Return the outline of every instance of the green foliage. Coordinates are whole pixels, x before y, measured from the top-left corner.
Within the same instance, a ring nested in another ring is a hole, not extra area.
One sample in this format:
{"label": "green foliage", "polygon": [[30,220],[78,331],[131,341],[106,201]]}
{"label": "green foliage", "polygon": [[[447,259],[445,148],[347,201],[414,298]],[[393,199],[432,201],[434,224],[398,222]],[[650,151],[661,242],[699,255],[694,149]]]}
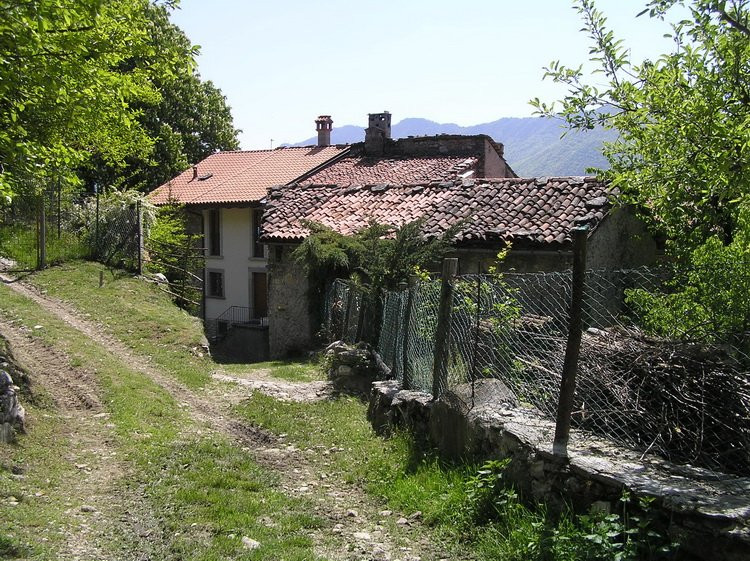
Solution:
{"label": "green foliage", "polygon": [[41,188],[59,178],[73,186],[85,182],[128,187],[150,185],[186,167],[189,156],[198,158],[217,148],[236,148],[236,137],[223,96],[209,83],[202,83],[195,72],[193,60],[197,52],[180,30],[169,23],[167,8],[177,5],[176,0],[161,3],[142,0],[44,0],[34,1],[0,0],[0,61],[0,183],[0,198]]}
{"label": "green foliage", "polygon": [[[374,310],[380,309],[376,304],[383,290],[396,290],[400,282],[407,282],[413,274],[423,274],[425,269],[437,263],[451,250],[453,240],[463,223],[458,223],[447,230],[439,237],[427,239],[422,234],[424,218],[397,227],[372,222],[352,236],[345,236],[323,225],[309,222],[304,223],[311,233],[292,255],[305,269],[311,280],[310,299],[312,310],[319,310],[329,283],[337,278],[351,278],[363,291],[367,306]],[[374,332],[371,340],[377,340],[378,333]]]}
{"label": "green foliage", "polygon": [[234,150],[239,148],[238,131],[233,126],[231,113],[221,92],[211,81],[202,81],[191,62],[199,49],[193,46],[183,31],[169,21],[168,12],[165,8],[151,5],[146,12],[150,34],[148,38],[152,51],[130,58],[127,63],[130,68],[151,69],[158,52],[173,49],[180,54],[171,71],[152,76],[152,82],[160,97],[135,103],[136,120],[153,142],[153,149],[148,153],[138,153],[116,162],[96,158],[81,172],[89,188],[95,184],[108,185],[148,192],[185,170],[192,163],[197,163],[218,150]]}
{"label": "green foliage", "polygon": [[[692,271],[684,275],[685,288],[674,287],[667,296],[633,293],[630,298],[642,308],[649,307],[645,323],[657,332],[672,334],[679,330],[700,334],[707,330],[746,329],[747,308],[727,277],[737,269],[723,264],[750,251],[750,222],[745,218],[750,210],[750,91],[747,78],[750,71],[750,3],[746,0],[651,0],[640,14],[665,20],[675,5],[687,6],[691,16],[671,25],[672,51],[656,59],[634,64],[626,47],[607,27],[606,17],[596,8],[593,0],[577,0],[573,4],[584,20],[584,28],[591,40],[590,58],[604,82],[600,87],[587,82],[581,67],[573,68],[553,62],[544,75],[569,87],[558,112],[571,129],[588,129],[600,125],[616,130],[620,136],[605,146],[604,153],[612,168],[600,173],[622,191],[622,201],[635,204],[654,231],[665,237],[678,265]],[[533,100],[539,114],[550,116],[558,114],[556,106]],[[715,295],[709,288],[714,281],[720,283]],[[710,269],[719,266],[724,272]]]}
{"label": "green foliage", "polygon": [[725,245],[716,237],[712,237],[704,244],[695,249],[690,257],[691,266],[677,271],[676,276],[668,282],[663,292],[650,292],[643,289],[633,289],[626,291],[626,300],[650,332],[669,337],[741,343],[736,337],[750,330],[750,244],[739,235],[731,244]]}
{"label": "green foliage", "polygon": [[[600,87],[586,83],[581,68],[569,68],[554,61],[544,75],[568,86],[568,93],[563,100],[560,114],[571,128],[584,129],[600,124],[618,130],[619,139],[606,145],[605,154],[612,168],[602,174],[623,190],[624,200],[637,204],[654,228],[673,241],[676,254],[688,253],[715,235],[724,243],[730,243],[740,230],[739,216],[750,204],[750,92],[746,78],[750,69],[750,33],[747,28],[749,14],[747,0],[720,2],[709,0],[686,1],[692,16],[672,25],[673,51],[654,61],[647,60],[637,65],[630,61],[629,52],[606,26],[606,18],[595,6],[593,0],[579,0],[573,3],[583,19],[592,43],[590,56],[606,83]],[[673,5],[686,2],[650,1],[643,13],[664,19]],[[538,112],[554,116],[557,107],[534,100]]]}

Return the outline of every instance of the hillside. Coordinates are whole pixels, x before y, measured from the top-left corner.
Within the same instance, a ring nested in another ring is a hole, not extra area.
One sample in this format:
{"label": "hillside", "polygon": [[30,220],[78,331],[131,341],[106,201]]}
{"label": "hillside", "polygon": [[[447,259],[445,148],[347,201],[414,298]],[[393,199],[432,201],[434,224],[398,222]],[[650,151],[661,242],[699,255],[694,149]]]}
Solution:
{"label": "hillside", "polygon": [[[451,123],[441,123],[419,118],[407,118],[395,124],[392,128],[393,138],[442,134],[485,134],[504,144],[506,159],[519,176],[584,175],[587,168],[605,168],[607,164],[600,151],[603,142],[614,139],[615,133],[601,129],[583,132],[571,132],[561,139],[563,130],[559,121],[553,119],[528,117],[524,118],[502,118],[495,121],[466,127]],[[351,125],[334,128],[331,142],[339,144],[359,142],[364,139],[364,128]],[[315,144],[316,138],[312,137],[293,145],[297,146]]]}

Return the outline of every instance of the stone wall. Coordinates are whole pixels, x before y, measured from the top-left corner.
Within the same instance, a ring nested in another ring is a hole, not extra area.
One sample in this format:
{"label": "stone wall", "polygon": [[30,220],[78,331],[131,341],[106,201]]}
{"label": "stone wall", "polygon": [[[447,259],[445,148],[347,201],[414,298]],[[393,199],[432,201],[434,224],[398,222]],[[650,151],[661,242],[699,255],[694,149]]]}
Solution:
{"label": "stone wall", "polygon": [[268,281],[269,329],[269,346],[270,358],[275,359],[298,353],[311,348],[313,337],[313,318],[308,297],[309,283],[307,275],[300,265],[290,255],[296,246],[282,245],[271,245],[269,248]]}
{"label": "stone wall", "polygon": [[[552,455],[551,446],[555,424],[526,408],[518,407],[512,394],[479,384],[474,388],[473,401],[468,399],[468,388],[459,388],[438,400],[425,393],[402,390],[394,380],[373,383],[367,416],[377,432],[387,433],[398,427],[407,428],[448,457],[479,460],[511,458],[506,477],[524,497],[531,502],[544,501],[552,511],[561,510],[567,503],[581,512],[592,507],[609,512],[619,511],[622,494],[627,491],[637,498],[648,498],[653,501],[649,516],[679,544],[682,558],[696,558],[708,561],[737,561],[750,559],[750,479],[733,477],[687,466],[678,466],[654,457],[643,459],[639,453],[616,446],[607,441],[573,431],[567,460]],[[495,379],[487,384],[503,384]]]}

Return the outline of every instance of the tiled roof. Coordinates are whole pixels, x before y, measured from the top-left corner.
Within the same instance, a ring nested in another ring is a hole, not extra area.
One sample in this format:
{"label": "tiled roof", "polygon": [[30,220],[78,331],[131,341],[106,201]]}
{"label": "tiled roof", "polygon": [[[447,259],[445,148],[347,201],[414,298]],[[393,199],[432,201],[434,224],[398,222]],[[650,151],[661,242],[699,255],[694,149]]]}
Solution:
{"label": "tiled roof", "polygon": [[479,157],[453,156],[411,156],[387,157],[347,156],[305,178],[302,183],[309,184],[326,184],[342,186],[388,183],[417,183],[435,180],[450,180],[458,178],[464,173],[476,170],[479,161]]}
{"label": "tiled roof", "polygon": [[218,152],[209,156],[197,165],[198,178],[194,179],[192,167],[170,181],[154,190],[149,196],[151,202],[158,205],[167,203],[170,199],[189,204],[220,204],[256,202],[266,196],[270,186],[288,183],[309,172],[330,159],[348,150],[348,146],[335,146],[321,147],[287,147],[270,150]]}
{"label": "tiled roof", "polygon": [[610,208],[609,186],[591,177],[562,177],[558,178],[514,178],[436,182],[414,185],[383,185],[342,188],[322,185],[295,185],[271,190],[264,215],[262,233],[265,241],[299,241],[309,233],[301,222],[306,220],[321,223],[343,234],[351,234],[366,226],[370,220],[397,226],[425,216],[424,234],[429,237],[439,235],[458,220],[466,220],[456,241],[466,244],[481,244],[494,241],[507,240],[527,245],[563,245],[570,242],[569,233],[574,226],[586,224],[595,229]]}

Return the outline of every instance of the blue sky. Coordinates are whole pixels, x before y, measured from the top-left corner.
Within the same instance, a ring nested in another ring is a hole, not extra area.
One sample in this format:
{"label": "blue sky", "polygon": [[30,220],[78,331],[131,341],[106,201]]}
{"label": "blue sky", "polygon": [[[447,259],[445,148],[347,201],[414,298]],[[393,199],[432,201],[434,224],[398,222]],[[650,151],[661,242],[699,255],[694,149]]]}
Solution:
{"label": "blue sky", "polygon": [[[406,117],[424,117],[435,121],[471,125],[507,117],[532,115],[528,100],[534,97],[552,101],[564,92],[549,80],[543,81],[543,67],[555,59],[572,66],[587,61],[588,43],[580,18],[568,0],[509,1],[505,0],[381,0],[377,2],[342,0],[285,0],[278,2],[247,0],[183,0],[172,18],[202,50],[198,62],[202,78],[212,80],[227,96],[244,149],[267,148],[285,142],[296,142],[314,135],[314,118],[321,113],[333,115],[334,127],[349,124],[366,126],[367,113],[390,110],[395,123]],[[634,61],[657,56],[671,47],[663,35],[670,30],[665,23],[637,16],[646,0],[599,0],[596,5],[607,15],[609,24],[631,49]]]}

